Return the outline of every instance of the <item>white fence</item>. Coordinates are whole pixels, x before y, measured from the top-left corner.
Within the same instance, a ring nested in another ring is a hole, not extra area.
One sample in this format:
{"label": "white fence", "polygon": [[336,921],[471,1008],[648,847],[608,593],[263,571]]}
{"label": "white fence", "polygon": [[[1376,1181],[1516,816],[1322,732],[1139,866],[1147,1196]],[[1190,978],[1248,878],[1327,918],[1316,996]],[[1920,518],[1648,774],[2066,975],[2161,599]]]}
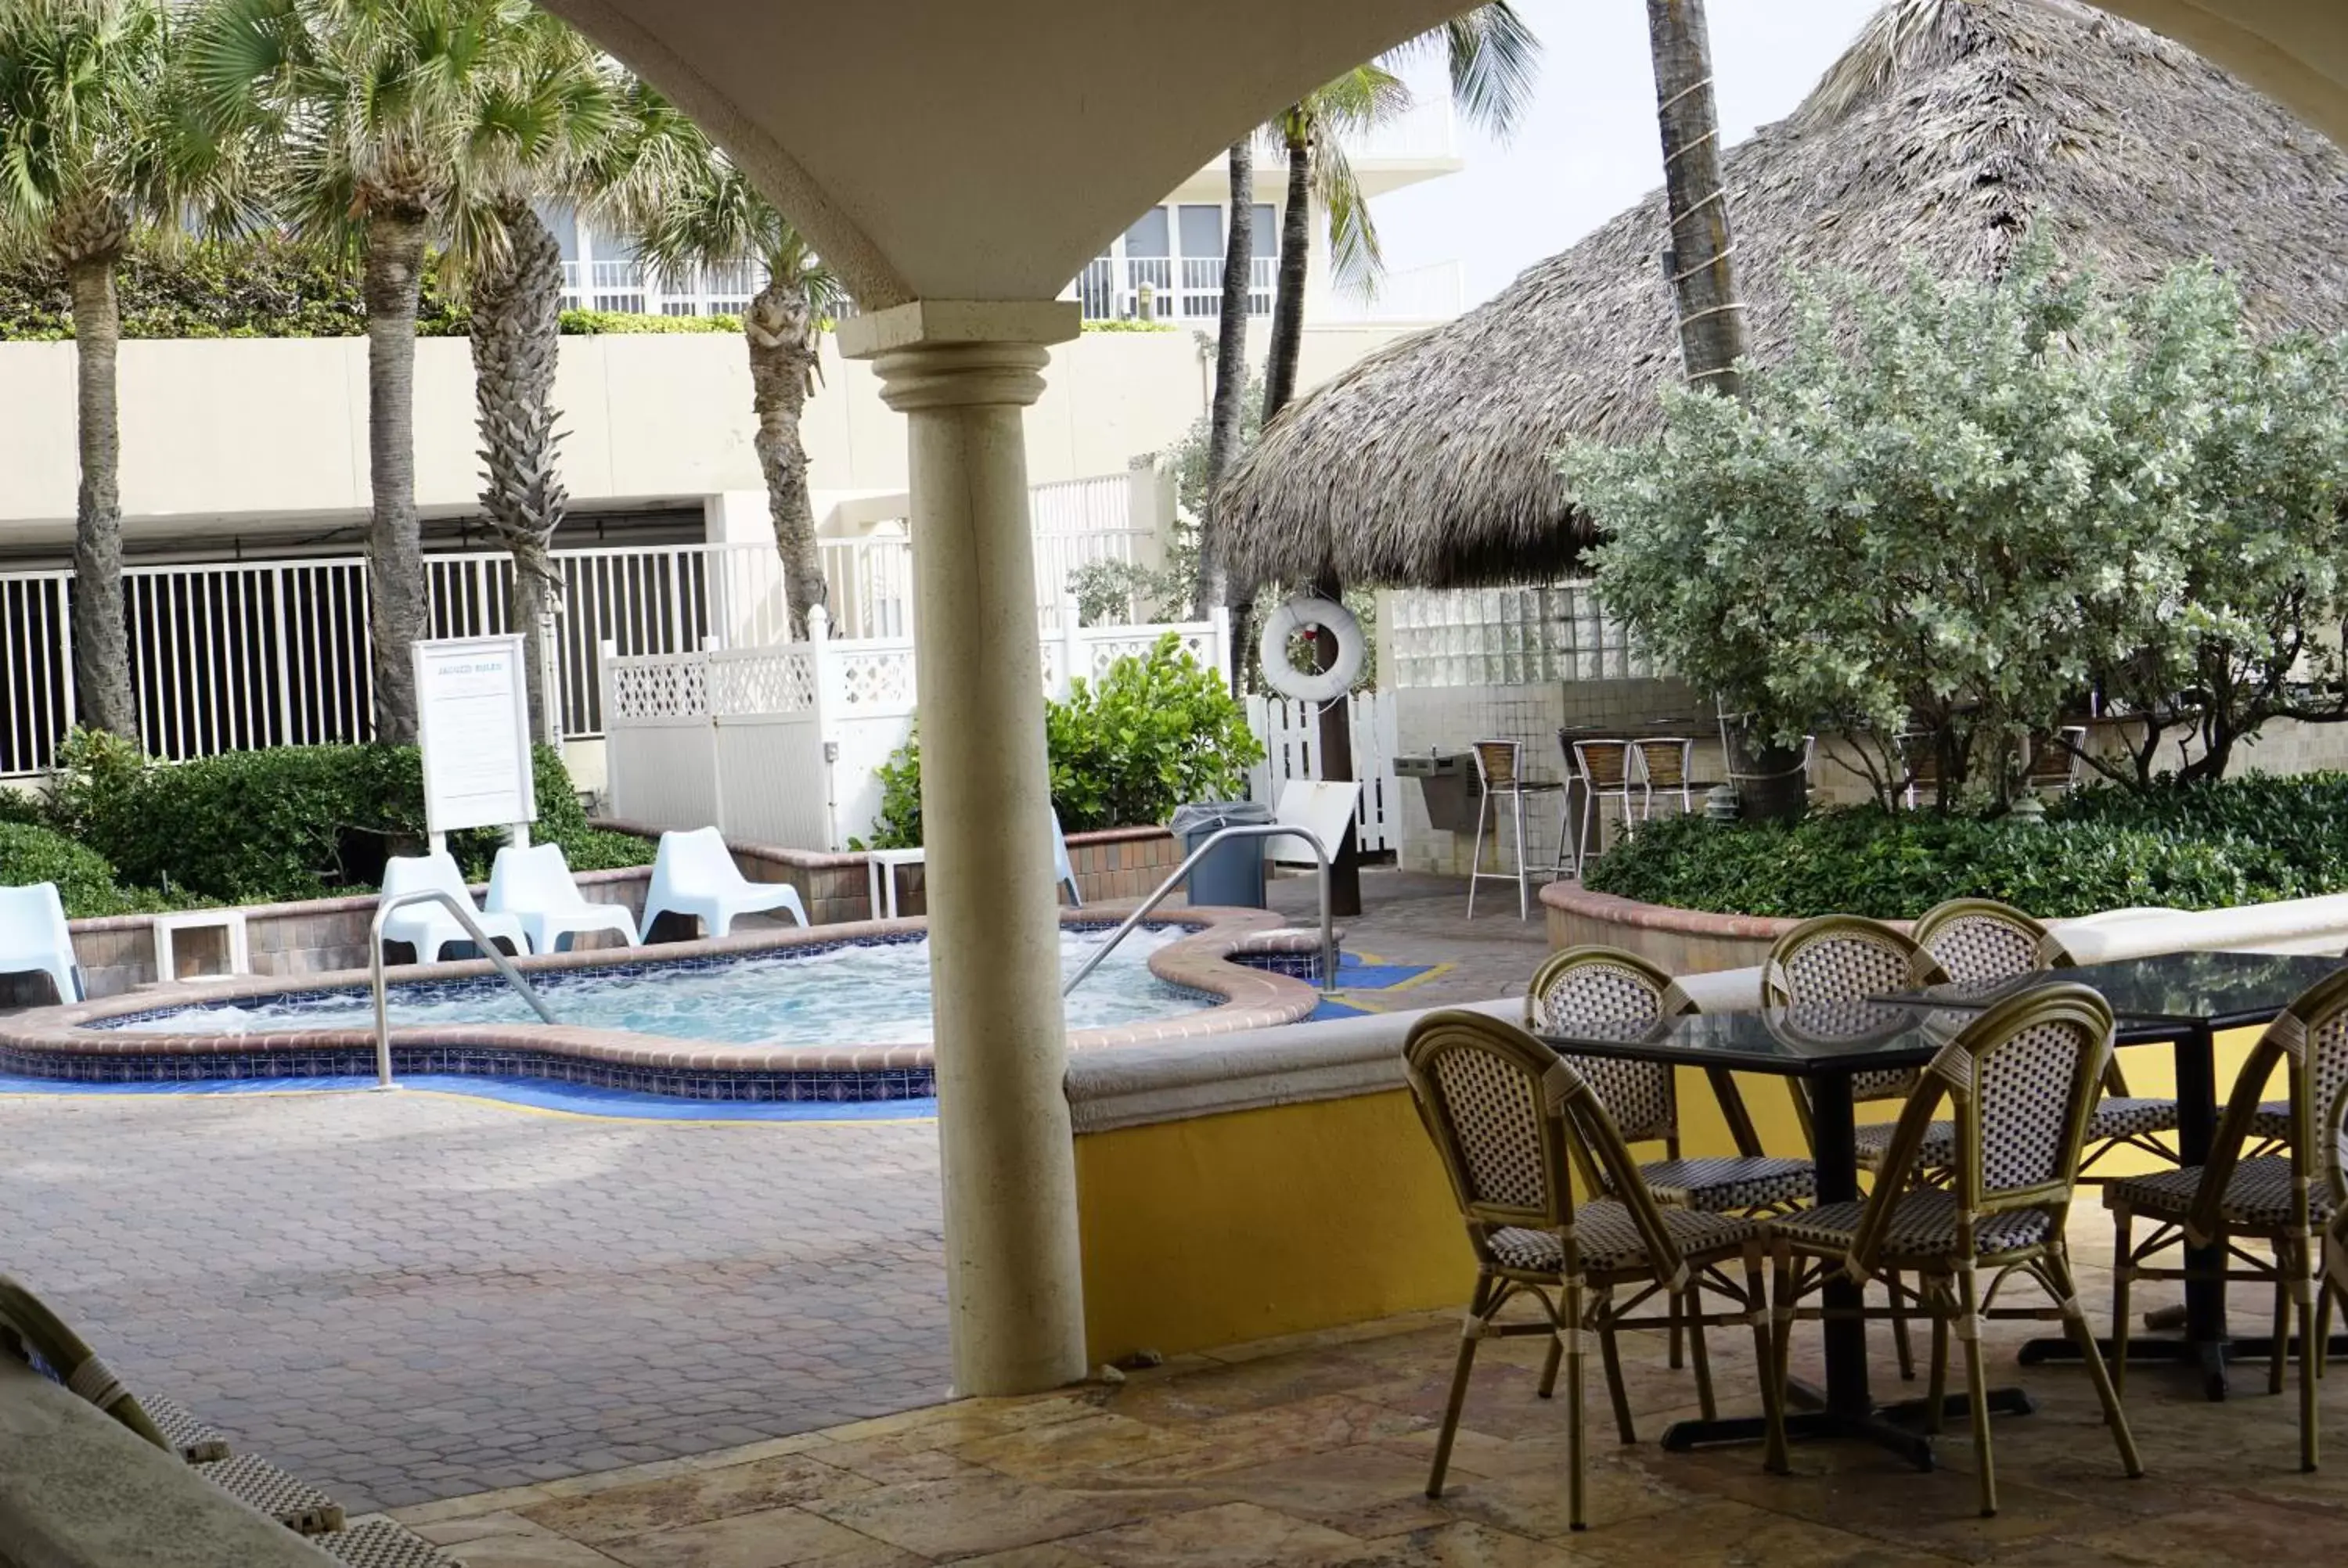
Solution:
{"label": "white fence", "polygon": [[[1356,834],[1358,849],[1368,855],[1399,849],[1402,833],[1399,784],[1395,770],[1396,723],[1395,702],[1390,692],[1355,692],[1348,699],[1354,777],[1362,784]],[[1251,771],[1251,794],[1258,801],[1276,803],[1282,786],[1293,780],[1316,780],[1321,777],[1319,704],[1250,695],[1246,701],[1250,726],[1265,747],[1267,759]]]}
{"label": "white fence", "polygon": [[[622,818],[667,827],[718,826],[732,837],[801,849],[839,850],[869,833],[880,806],[877,770],[911,733],[916,699],[915,651],[911,639],[837,640],[822,634],[806,643],[630,657],[611,650],[602,662],[602,696],[610,812]],[[1148,651],[1169,630],[1200,661],[1221,672],[1228,630],[1220,613],[1211,622],[1080,629],[1072,615],[1039,641],[1045,693],[1064,697],[1072,676],[1097,680],[1120,657]]]}

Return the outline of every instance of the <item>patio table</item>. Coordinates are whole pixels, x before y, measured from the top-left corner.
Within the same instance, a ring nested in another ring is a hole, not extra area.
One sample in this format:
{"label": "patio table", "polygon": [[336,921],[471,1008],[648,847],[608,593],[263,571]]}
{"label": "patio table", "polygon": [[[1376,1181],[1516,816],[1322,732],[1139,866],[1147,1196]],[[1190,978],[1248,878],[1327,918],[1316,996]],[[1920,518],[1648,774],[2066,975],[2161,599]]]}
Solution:
{"label": "patio table", "polygon": [[[2213,1039],[2219,1031],[2269,1023],[2300,993],[2342,967],[2342,959],[2328,956],[2198,952],[2146,957],[2034,973],[1994,982],[1955,983],[1885,999],[1889,1001],[1977,1009],[2038,984],[2083,983],[2101,992],[2115,1011],[2118,1044],[2168,1043],[2175,1061],[2180,1162],[2189,1166],[2207,1163],[2220,1113]],[[2179,1362],[2199,1367],[2208,1399],[2225,1399],[2229,1357],[2264,1358],[2273,1350],[2271,1337],[2232,1338],[2228,1326],[2223,1245],[2186,1249],[2188,1270],[2182,1338],[2131,1337],[2128,1352],[2131,1362]],[[2077,1359],[2076,1348],[2065,1338],[2029,1340],[2020,1355],[2024,1365]],[[2334,1339],[2334,1354],[2348,1353],[2348,1335]]]}
{"label": "patio table", "polygon": [[[1972,1011],[1884,1001],[1849,1001],[1803,1005],[1756,1012],[1686,1014],[1608,1037],[1601,1025],[1578,1024],[1572,1032],[1544,1032],[1540,1038],[1560,1052],[1776,1075],[1805,1081],[1810,1095],[1818,1202],[1823,1204],[1859,1198],[1851,1078],[1859,1071],[1922,1067],[1973,1017]],[[1888,1448],[1924,1470],[1933,1464],[1931,1439],[1921,1428],[1927,1402],[1919,1399],[1879,1406],[1870,1392],[1861,1289],[1838,1274],[1824,1286],[1826,1385],[1822,1391],[1796,1381],[1788,1392],[1807,1409],[1787,1413],[1788,1439],[1857,1438]],[[1761,1441],[1766,1437],[1764,1419],[1755,1416],[1676,1421],[1661,1440],[1667,1450]],[[1992,1389],[1992,1413],[2028,1414],[2034,1407],[2022,1389]],[[1963,1413],[1964,1396],[1950,1396],[1945,1409]]]}

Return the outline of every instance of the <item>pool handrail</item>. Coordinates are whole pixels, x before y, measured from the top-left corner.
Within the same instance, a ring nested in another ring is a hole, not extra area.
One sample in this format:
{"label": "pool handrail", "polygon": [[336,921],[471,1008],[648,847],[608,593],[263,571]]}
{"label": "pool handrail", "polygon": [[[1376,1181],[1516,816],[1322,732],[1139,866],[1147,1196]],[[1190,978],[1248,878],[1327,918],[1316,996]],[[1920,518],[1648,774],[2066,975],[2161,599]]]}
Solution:
{"label": "pool handrail", "polygon": [[1179,886],[1184,882],[1206,854],[1226,841],[1238,838],[1297,838],[1312,847],[1315,859],[1322,947],[1320,989],[1325,992],[1334,989],[1338,958],[1332,907],[1330,856],[1316,835],[1292,824],[1236,824],[1217,829],[1196,847],[1172,874],[1133,911],[1103,946],[1097,949],[1063,986],[1063,999],[1071,994],[1150,913]]}
{"label": "pool handrail", "polygon": [[427,900],[438,901],[449,910],[480,952],[489,958],[503,979],[520,994],[543,1022],[551,1025],[559,1021],[508,956],[499,949],[479,923],[468,899],[459,899],[440,887],[426,887],[382,897],[371,924],[370,965],[378,1088],[394,1087],[388,1016],[383,930],[386,916],[406,905]]}

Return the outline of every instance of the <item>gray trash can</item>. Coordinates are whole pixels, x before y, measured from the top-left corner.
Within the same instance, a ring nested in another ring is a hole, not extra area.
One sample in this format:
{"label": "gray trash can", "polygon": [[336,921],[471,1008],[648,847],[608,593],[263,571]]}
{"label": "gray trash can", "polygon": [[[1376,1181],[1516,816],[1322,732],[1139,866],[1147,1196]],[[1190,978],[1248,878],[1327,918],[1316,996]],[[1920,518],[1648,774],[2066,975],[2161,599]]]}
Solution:
{"label": "gray trash can", "polygon": [[[1191,872],[1187,894],[1191,904],[1262,908],[1266,907],[1266,837],[1228,840],[1209,853]],[[1275,819],[1270,807],[1254,802],[1203,802],[1178,806],[1169,825],[1186,858],[1221,827],[1244,825],[1269,825]]]}

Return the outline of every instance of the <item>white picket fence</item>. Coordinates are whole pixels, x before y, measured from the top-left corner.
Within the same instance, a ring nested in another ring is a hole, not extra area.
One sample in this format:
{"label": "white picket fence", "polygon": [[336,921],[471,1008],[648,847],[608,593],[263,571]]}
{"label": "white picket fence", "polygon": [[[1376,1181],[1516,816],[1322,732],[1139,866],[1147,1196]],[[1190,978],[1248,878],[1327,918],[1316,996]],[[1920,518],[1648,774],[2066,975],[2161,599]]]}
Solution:
{"label": "white picket fence", "polygon": [[[915,650],[911,639],[834,639],[824,633],[799,644],[632,656],[607,650],[601,682],[609,810],[614,816],[664,827],[718,826],[732,837],[795,848],[836,851],[870,834],[881,800],[875,772],[911,733],[916,697]],[[1073,611],[1063,611],[1058,627],[1039,635],[1045,692],[1065,697],[1071,678],[1098,679],[1119,658],[1148,651],[1170,630],[1199,661],[1221,672],[1228,641],[1226,619],[1173,625],[1078,628]]]}
{"label": "white picket fence", "polygon": [[[1363,784],[1356,819],[1357,845],[1365,855],[1399,849],[1402,834],[1402,811],[1395,760],[1396,746],[1396,714],[1392,694],[1362,691],[1348,697],[1354,776]],[[1245,699],[1251,727],[1266,749],[1266,759],[1251,771],[1251,795],[1261,802],[1276,803],[1281,787],[1292,780],[1320,779],[1319,704],[1251,695]]]}

